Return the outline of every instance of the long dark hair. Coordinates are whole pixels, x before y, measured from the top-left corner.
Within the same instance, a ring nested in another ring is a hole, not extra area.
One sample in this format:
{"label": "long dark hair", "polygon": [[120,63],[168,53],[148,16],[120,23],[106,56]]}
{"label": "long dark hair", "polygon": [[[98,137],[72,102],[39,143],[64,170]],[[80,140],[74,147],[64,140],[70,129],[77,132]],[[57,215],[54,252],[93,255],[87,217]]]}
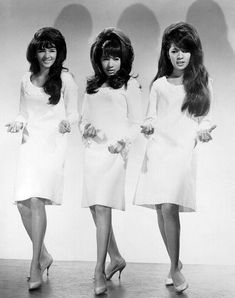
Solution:
{"label": "long dark hair", "polygon": [[36,55],[37,50],[41,50],[42,49],[55,47],[57,51],[56,59],[54,63],[50,68],[47,80],[46,81],[43,86],[45,93],[51,96],[49,98],[49,103],[55,105],[59,102],[60,98],[62,85],[61,74],[62,70],[66,68],[63,67],[63,63],[66,58],[67,52],[65,40],[63,36],[60,31],[54,28],[50,27],[46,27],[38,30],[35,34],[27,49],[26,57],[30,64],[30,70],[34,75],[40,72],[40,66],[38,61]]}
{"label": "long dark hair", "polygon": [[[106,28],[100,33],[91,47],[90,54],[90,58],[94,71],[94,75],[87,80],[87,84],[86,91],[89,95],[97,92],[99,87],[105,82],[107,82],[109,86],[115,89],[121,88],[123,85],[127,86],[127,83],[130,77],[130,73],[132,68],[132,64],[134,57],[134,52],[129,38],[121,31],[115,28]],[[104,72],[101,63],[101,57],[104,56],[112,56],[119,57],[121,61],[120,69],[115,75],[108,77]]]}
{"label": "long dark hair", "polygon": [[199,36],[196,30],[192,25],[180,21],[179,23],[173,24],[166,28],[163,35],[161,50],[158,66],[158,71],[152,82],[152,83],[157,79],[163,76],[171,76],[173,69],[173,67],[168,56],[169,49],[172,44],[184,51],[191,53],[190,61],[183,74],[183,83],[186,94],[181,110],[183,111],[187,110],[189,114],[197,117],[205,115],[208,113],[210,106],[210,99],[208,85],[208,73],[203,63],[203,52]]}

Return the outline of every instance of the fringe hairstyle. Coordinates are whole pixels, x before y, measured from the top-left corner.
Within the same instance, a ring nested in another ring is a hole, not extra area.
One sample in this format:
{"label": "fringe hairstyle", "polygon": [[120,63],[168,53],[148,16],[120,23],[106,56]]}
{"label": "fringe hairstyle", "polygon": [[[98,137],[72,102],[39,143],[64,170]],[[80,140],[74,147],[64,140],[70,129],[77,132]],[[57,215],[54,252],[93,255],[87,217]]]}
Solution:
{"label": "fringe hairstyle", "polygon": [[49,98],[49,103],[55,105],[59,102],[61,94],[62,82],[61,77],[61,73],[64,68],[63,65],[64,60],[66,59],[67,51],[65,40],[63,36],[60,31],[54,28],[50,27],[45,27],[38,30],[35,34],[27,49],[26,55],[27,59],[30,64],[30,70],[34,75],[40,72],[40,66],[38,61],[36,55],[37,50],[41,50],[42,49],[55,47],[57,51],[57,55],[54,64],[50,67],[48,77],[46,81],[43,86],[45,93],[51,96]]}
{"label": "fringe hairstyle", "polygon": [[[91,47],[90,54],[90,58],[94,72],[94,75],[87,80],[86,93],[91,94],[96,93],[101,85],[105,82],[107,82],[109,86],[115,89],[120,89],[123,85],[127,86],[127,83],[130,77],[130,73],[132,68],[132,64],[134,57],[134,52],[129,38],[121,31],[115,28],[106,28],[100,33]],[[120,58],[121,62],[121,66],[119,71],[115,75],[108,77],[104,72],[101,63],[101,58],[103,55],[107,57],[112,56]]]}
{"label": "fringe hairstyle", "polygon": [[186,94],[181,110],[183,111],[187,110],[190,115],[197,117],[206,115],[208,113],[210,106],[210,99],[208,85],[208,73],[203,63],[203,52],[199,36],[196,30],[192,25],[180,21],[179,23],[173,24],[166,28],[163,35],[161,50],[158,66],[158,71],[152,82],[152,83],[157,79],[163,76],[171,76],[173,69],[173,67],[168,56],[169,49],[172,44],[185,51],[191,53],[190,61],[188,67],[184,70],[183,79],[183,83]]}

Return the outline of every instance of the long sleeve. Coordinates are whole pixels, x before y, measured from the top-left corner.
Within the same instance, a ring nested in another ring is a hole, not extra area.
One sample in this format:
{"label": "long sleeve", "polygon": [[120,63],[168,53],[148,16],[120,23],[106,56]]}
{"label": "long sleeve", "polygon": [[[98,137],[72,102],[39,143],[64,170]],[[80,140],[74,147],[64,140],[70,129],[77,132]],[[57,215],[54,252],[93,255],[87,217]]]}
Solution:
{"label": "long sleeve", "polygon": [[154,126],[155,121],[156,123],[157,115],[157,90],[155,86],[155,84],[153,84],[150,91],[149,102],[147,112],[145,119],[145,124],[152,124]]}
{"label": "long sleeve", "polygon": [[207,130],[211,128],[212,124],[212,115],[214,100],[213,96],[212,81],[213,80],[209,79],[208,87],[210,96],[210,109],[207,115],[206,116],[198,117],[198,131],[205,130]]}
{"label": "long sleeve", "polygon": [[23,79],[21,83],[20,96],[20,103],[19,112],[16,118],[15,117],[15,121],[23,123],[23,126],[26,126],[28,120],[28,116],[26,104],[24,94],[24,86]]}
{"label": "long sleeve", "polygon": [[142,124],[143,118],[143,114],[142,99],[140,87],[139,83],[134,79],[130,79],[128,83],[127,90],[126,100],[127,104],[127,115],[129,123],[129,128],[127,133],[125,137],[129,142],[132,142],[140,131],[140,125]]}
{"label": "long sleeve", "polygon": [[88,95],[89,94],[85,93],[83,101],[82,108],[81,117],[79,123],[79,128],[82,135],[84,133],[84,129],[86,125],[86,124],[90,123],[89,120],[89,116],[88,99]]}
{"label": "long sleeve", "polygon": [[78,109],[78,103],[77,105],[78,99],[78,88],[71,74],[67,72],[63,72],[62,75],[62,80],[64,85],[63,88],[63,92],[65,107],[67,120],[72,124],[73,124],[77,123],[79,118]]}

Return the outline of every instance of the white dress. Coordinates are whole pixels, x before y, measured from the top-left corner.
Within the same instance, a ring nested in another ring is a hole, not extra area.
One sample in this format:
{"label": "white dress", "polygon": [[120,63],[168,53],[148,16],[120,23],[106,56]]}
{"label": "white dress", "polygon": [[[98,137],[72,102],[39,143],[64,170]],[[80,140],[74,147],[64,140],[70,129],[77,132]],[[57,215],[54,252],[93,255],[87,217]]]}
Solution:
{"label": "white dress", "polygon": [[82,132],[86,123],[91,123],[98,131],[98,135],[92,139],[84,140],[85,147],[84,154],[83,196],[82,203],[82,207],[87,207],[95,205],[101,205],[121,210],[125,209],[124,191],[125,187],[126,149],[120,154],[111,154],[108,150],[108,146],[113,144],[122,139],[126,141],[128,147],[136,136],[140,130],[140,125],[142,121],[142,111],[141,94],[139,84],[134,78],[128,80],[127,88],[123,87],[119,89],[114,89],[110,87],[103,87],[99,88],[98,92],[94,94],[86,94],[84,100],[81,125]]}
{"label": "white dress", "polygon": [[20,112],[15,121],[23,122],[24,126],[22,134],[22,143],[20,147],[15,186],[15,201],[22,201],[34,197],[45,199],[45,204],[61,204],[63,193],[63,179],[65,156],[67,141],[67,136],[59,133],[59,124],[61,120],[68,120],[71,124],[76,122],[78,118],[77,109],[77,86],[70,73],[64,71],[61,73],[62,85],[60,101],[55,105],[49,104],[49,95],[45,93],[42,87],[35,86],[31,81],[31,73],[29,72],[24,75],[21,85]]}
{"label": "white dress", "polygon": [[[154,127],[154,134],[148,139],[145,157],[143,163],[138,183],[134,200],[134,204],[152,208],[155,208],[155,204],[170,203],[179,205],[179,211],[195,211],[196,207],[196,198],[195,200],[196,191],[195,187],[196,181],[196,156],[195,147],[197,136],[197,132],[202,129],[207,129],[211,127],[210,118],[209,114],[205,117],[196,118],[191,116],[186,112],[181,111],[182,104],[185,96],[185,91],[183,85],[174,85],[169,82],[166,77],[161,77],[153,83],[150,94],[150,102],[146,122],[151,123]],[[208,85],[211,93],[211,84]]]}

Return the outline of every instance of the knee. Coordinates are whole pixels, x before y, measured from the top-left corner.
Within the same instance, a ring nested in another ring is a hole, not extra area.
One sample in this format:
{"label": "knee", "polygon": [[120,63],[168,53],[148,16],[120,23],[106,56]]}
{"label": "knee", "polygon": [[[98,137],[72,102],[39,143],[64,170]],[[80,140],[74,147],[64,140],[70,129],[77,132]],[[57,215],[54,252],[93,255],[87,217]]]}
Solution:
{"label": "knee", "polygon": [[23,203],[19,202],[17,202],[17,207],[18,209],[21,214],[26,212],[25,211],[26,208]]}
{"label": "knee", "polygon": [[178,216],[178,211],[179,213],[178,206],[179,205],[171,204],[162,204],[161,209],[163,217],[173,217]]}
{"label": "knee", "polygon": [[37,209],[44,208],[45,205],[44,204],[43,200],[42,200],[39,198],[34,197],[36,198],[31,198],[30,201],[31,208],[32,210]]}
{"label": "knee", "polygon": [[111,212],[111,208],[100,205],[96,205],[95,208],[95,213],[97,217],[101,217],[109,215]]}

